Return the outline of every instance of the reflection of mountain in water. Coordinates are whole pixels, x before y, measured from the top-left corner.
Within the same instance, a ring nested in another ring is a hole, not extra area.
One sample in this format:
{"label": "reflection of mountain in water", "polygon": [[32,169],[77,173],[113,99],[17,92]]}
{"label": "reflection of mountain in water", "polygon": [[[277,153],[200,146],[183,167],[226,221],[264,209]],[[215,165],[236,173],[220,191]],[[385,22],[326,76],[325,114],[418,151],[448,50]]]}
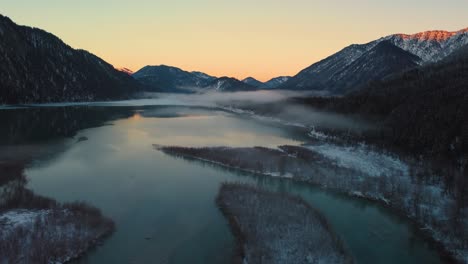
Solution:
{"label": "reflection of mountain in water", "polygon": [[28,108],[5,111],[0,111],[0,118],[2,121],[2,128],[0,131],[0,145],[4,145],[39,142],[57,138],[74,136],[78,130],[100,126],[106,122],[121,118],[126,118],[133,115],[133,109],[129,108],[84,107],[79,107]]}

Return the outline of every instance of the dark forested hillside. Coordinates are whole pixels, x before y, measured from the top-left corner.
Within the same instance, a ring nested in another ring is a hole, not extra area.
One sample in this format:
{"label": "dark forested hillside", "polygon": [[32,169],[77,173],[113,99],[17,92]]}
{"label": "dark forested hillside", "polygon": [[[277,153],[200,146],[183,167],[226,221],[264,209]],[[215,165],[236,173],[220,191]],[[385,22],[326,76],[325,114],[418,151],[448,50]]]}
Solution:
{"label": "dark forested hillside", "polygon": [[315,107],[346,113],[356,113],[383,118],[386,129],[382,136],[385,141],[411,151],[422,153],[438,154],[459,156],[461,154],[468,155],[468,46],[465,46],[445,59],[438,63],[410,70],[386,80],[371,83],[362,90],[341,98],[308,98],[299,100]]}
{"label": "dark forested hillside", "polygon": [[140,85],[130,76],[117,70],[111,65],[87,51],[73,49],[51,34],[39,29],[17,25],[8,18],[0,15],[0,104],[29,103],[67,101],[79,101],[102,100],[128,97],[132,93],[138,91]]}
{"label": "dark forested hillside", "polygon": [[332,91],[339,94],[344,93],[348,93],[359,88],[371,81],[380,80],[392,74],[401,72],[407,69],[416,67],[420,61],[420,58],[394,45],[387,41],[382,41],[360,57],[344,69],[331,78],[331,83],[326,84],[331,87]]}

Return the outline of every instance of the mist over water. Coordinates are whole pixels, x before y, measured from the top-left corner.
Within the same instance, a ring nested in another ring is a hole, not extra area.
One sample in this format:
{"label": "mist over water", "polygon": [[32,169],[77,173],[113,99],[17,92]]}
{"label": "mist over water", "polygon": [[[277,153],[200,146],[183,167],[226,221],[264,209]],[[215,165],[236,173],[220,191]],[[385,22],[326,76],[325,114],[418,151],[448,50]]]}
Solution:
{"label": "mist over water", "polygon": [[340,114],[316,110],[294,102],[291,99],[310,95],[315,93],[308,92],[277,90],[258,90],[260,91],[226,93],[222,92],[209,92],[198,94],[177,94],[155,93],[151,94],[152,99],[135,100],[106,103],[96,103],[99,105],[131,105],[135,106],[150,105],[174,105],[197,106],[228,109],[238,113],[250,114],[252,116],[274,118],[285,123],[300,125],[307,127],[319,127],[328,129],[347,130],[355,132],[359,132],[371,129],[376,129],[374,125],[357,116],[347,116]]}
{"label": "mist over water", "polygon": [[[68,102],[56,103],[28,104],[27,106],[34,106],[51,107],[88,105],[99,106],[139,106],[162,105],[175,105],[198,106],[214,107],[220,104],[224,105],[232,103],[245,103],[252,104],[271,103],[285,100],[289,98],[296,97],[301,95],[310,94],[303,92],[286,91],[280,90],[258,90],[260,91],[238,92],[220,92],[212,91],[203,93],[193,94],[156,93],[151,93],[147,92],[140,95],[141,99],[116,101],[86,102]],[[5,109],[16,109],[24,106],[1,106]]]}
{"label": "mist over water", "polygon": [[274,118],[281,122],[316,128],[316,127],[357,132],[376,128],[373,125],[358,117],[315,110],[309,107],[295,103],[290,99],[303,96],[318,95],[312,92],[276,90],[258,90],[260,91],[238,92],[220,92],[212,91],[195,94],[148,93],[141,94],[142,99],[115,101],[89,102],[51,103],[41,104],[33,104],[22,106],[3,106],[3,109],[15,109],[29,107],[57,107],[80,106],[119,107],[167,106],[191,106],[196,107],[219,108],[226,110],[230,110],[239,113],[237,110],[246,110],[242,112],[253,116]]}

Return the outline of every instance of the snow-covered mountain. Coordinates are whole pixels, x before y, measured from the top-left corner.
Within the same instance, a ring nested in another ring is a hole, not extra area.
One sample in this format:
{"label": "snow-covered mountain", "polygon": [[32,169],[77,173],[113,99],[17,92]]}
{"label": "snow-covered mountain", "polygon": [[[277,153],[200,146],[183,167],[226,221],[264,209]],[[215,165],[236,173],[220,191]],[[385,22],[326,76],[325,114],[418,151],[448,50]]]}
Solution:
{"label": "snow-covered mountain", "polygon": [[67,101],[85,101],[127,98],[133,93],[139,91],[139,84],[130,76],[117,70],[111,65],[94,55],[84,50],[75,50],[53,35],[40,29],[17,25],[8,18],[0,15],[0,104],[33,103]]}
{"label": "snow-covered mountain", "polygon": [[272,89],[276,88],[291,77],[277,77],[265,83],[259,81],[252,77],[249,77],[241,81],[235,78],[225,77],[217,78],[198,71],[189,72],[175,67],[163,65],[157,66],[146,66],[136,72],[132,75],[136,80],[140,81],[146,90],[150,91],[176,93],[187,93],[209,91],[251,91],[261,89]]}
{"label": "snow-covered mountain", "polygon": [[[468,44],[468,28],[458,31],[451,32],[445,31],[427,31],[411,35],[395,34],[378,39],[365,44],[353,44],[323,60],[318,62],[303,70],[279,87],[283,89],[306,90],[315,90],[326,91],[333,94],[343,94],[358,89],[370,81],[379,80],[389,75],[394,74],[415,66],[439,61],[464,45]],[[384,47],[378,45],[385,42]]]}
{"label": "snow-covered mountain", "polygon": [[158,66],[146,66],[133,74],[133,77],[142,83],[147,90],[161,92],[176,92],[181,93],[188,92],[192,92],[196,89],[204,87],[216,78],[201,72],[189,72],[175,67],[163,65]]}

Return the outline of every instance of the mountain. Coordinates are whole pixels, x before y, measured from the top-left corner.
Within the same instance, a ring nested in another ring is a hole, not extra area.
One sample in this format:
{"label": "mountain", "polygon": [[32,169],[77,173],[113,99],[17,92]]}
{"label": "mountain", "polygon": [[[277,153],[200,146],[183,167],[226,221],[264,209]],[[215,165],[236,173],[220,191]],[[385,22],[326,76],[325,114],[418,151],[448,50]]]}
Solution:
{"label": "mountain", "polygon": [[193,89],[207,86],[207,85],[216,78],[200,72],[190,72],[174,67],[163,65],[158,66],[146,66],[133,74],[133,77],[142,83],[146,90],[161,92],[175,92],[182,93],[193,92]]}
{"label": "mountain", "polygon": [[454,51],[468,43],[468,29],[453,32],[443,31],[429,31],[411,35],[395,34],[361,45],[355,44],[347,47],[323,60],[318,62],[303,70],[278,88],[282,89],[327,91],[332,94],[344,94],[358,89],[371,81],[379,80],[386,76],[398,73],[415,66],[439,61],[449,55]]}
{"label": "mountain", "polygon": [[241,81],[243,82],[259,89],[273,89],[277,88],[288,80],[289,80],[290,77],[286,76],[281,76],[279,77],[273,78],[267,82],[263,82],[259,81],[252,77],[249,77]]}
{"label": "mountain", "polygon": [[252,77],[249,77],[241,81],[251,86],[259,88],[260,87],[264,85],[264,83]]}
{"label": "mountain", "polygon": [[331,79],[331,83],[328,85],[328,89],[334,92],[339,93],[344,90],[347,92],[360,88],[364,84],[368,83],[369,81],[380,80],[389,75],[395,73],[418,66],[421,60],[418,56],[412,54],[392,44],[388,40],[380,42],[374,47],[354,61],[341,71],[337,72]]}
{"label": "mountain", "polygon": [[248,84],[245,83],[237,79],[228,77],[222,77],[214,80],[209,83],[205,88],[208,90],[212,90],[225,92],[246,91],[252,91],[257,90],[257,88]]}
{"label": "mountain", "polygon": [[115,68],[119,71],[125,73],[128,75],[130,75],[130,76],[134,74],[135,73],[131,70],[127,68],[123,67],[119,68]]}
{"label": "mountain", "polygon": [[84,50],[76,50],[67,45],[54,35],[40,29],[17,25],[7,17],[0,15],[0,104],[36,103],[66,101],[85,101],[127,98],[133,93],[139,91],[139,84],[130,76],[117,70],[111,65],[94,55]]}
{"label": "mountain", "polygon": [[194,71],[190,72],[199,78],[199,79],[203,79],[209,81],[215,79],[215,77],[209,75],[202,72],[196,71]]}
{"label": "mountain", "polygon": [[426,64],[406,71],[381,81],[372,82],[363,88],[344,97],[328,98],[315,98],[303,99],[306,103],[319,108],[345,113],[354,113],[377,117],[384,122],[385,129],[380,139],[407,150],[418,153],[426,153],[432,156],[442,155],[456,158],[462,155],[468,155],[468,107],[468,44],[436,63]]}
{"label": "mountain", "polygon": [[291,78],[292,77],[286,76],[282,76],[274,78],[264,83],[261,87],[265,89],[273,89],[277,88],[283,84]]}

